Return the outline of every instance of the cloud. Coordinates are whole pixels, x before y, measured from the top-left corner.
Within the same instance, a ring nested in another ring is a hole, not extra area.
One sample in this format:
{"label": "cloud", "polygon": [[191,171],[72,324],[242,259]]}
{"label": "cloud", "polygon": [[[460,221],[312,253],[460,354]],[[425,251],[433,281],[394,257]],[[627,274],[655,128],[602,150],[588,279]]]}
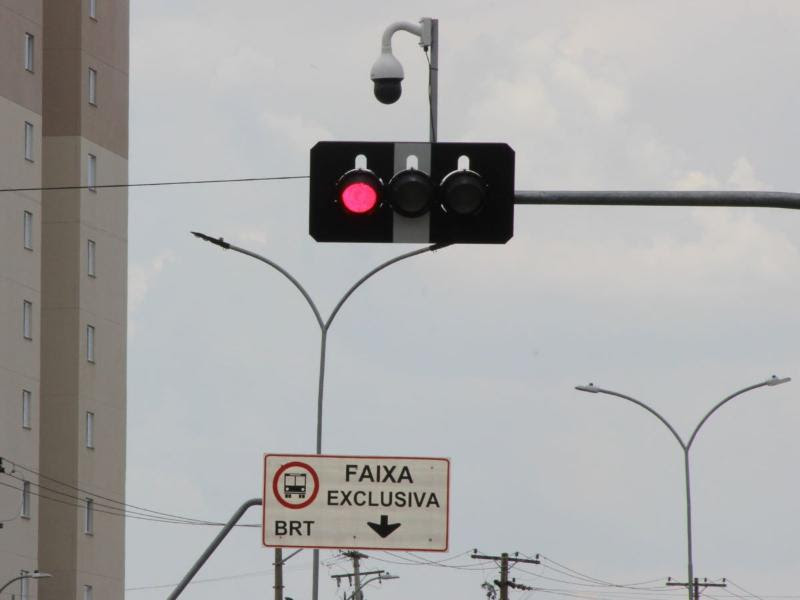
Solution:
{"label": "cloud", "polygon": [[266,128],[280,135],[299,150],[304,153],[319,140],[333,139],[334,135],[328,129],[297,114],[290,115],[277,113],[265,110],[259,117],[260,124]]}
{"label": "cloud", "polygon": [[588,66],[579,63],[562,57],[553,64],[553,79],[562,85],[565,89],[579,98],[590,108],[596,117],[602,121],[609,121],[617,119],[623,115],[628,109],[628,95],[625,90],[620,84],[613,82],[610,78],[591,73]]}
{"label": "cloud", "polygon": [[767,185],[756,176],[754,167],[746,157],[738,157],[735,161],[731,171],[727,178],[721,180],[716,176],[697,170],[690,170],[675,181],[675,188],[679,190],[716,190],[725,189],[741,191],[756,191],[768,189]]}
{"label": "cloud", "polygon": [[136,327],[134,316],[139,310],[156,281],[165,268],[177,260],[172,250],[165,250],[146,263],[131,263],[128,272],[128,331],[130,336],[135,335]]}
{"label": "cloud", "polygon": [[748,159],[744,157],[739,157],[735,162],[733,170],[728,178],[728,182],[734,189],[754,191],[767,189],[767,185],[756,177],[754,168]]}
{"label": "cloud", "polygon": [[259,230],[245,229],[233,233],[232,238],[236,240],[237,244],[254,245],[262,247],[267,247],[269,240],[265,229]]}
{"label": "cloud", "polygon": [[699,170],[693,170],[686,173],[675,182],[675,189],[682,191],[694,191],[719,189],[721,185],[718,179]]}

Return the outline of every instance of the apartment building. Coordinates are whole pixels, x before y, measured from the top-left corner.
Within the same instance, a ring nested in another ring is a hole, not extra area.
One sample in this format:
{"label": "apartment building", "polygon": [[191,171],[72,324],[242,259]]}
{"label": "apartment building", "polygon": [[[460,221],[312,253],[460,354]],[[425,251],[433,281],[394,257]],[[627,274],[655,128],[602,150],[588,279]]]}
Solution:
{"label": "apartment building", "polygon": [[127,182],[129,0],[0,0],[0,188],[17,190],[0,192],[0,472],[0,588],[11,579],[38,571],[52,575],[44,580],[26,576],[5,589],[0,598],[55,600],[123,599],[124,593],[124,520],[114,508],[125,496],[127,232],[127,190],[101,186]]}

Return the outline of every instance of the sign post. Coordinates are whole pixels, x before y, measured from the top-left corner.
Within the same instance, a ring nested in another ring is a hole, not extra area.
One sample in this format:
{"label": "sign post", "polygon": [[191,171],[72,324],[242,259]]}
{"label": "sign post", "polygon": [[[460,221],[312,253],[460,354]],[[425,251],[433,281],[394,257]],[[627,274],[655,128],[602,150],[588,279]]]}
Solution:
{"label": "sign post", "polygon": [[450,462],[445,458],[305,455],[265,454],[264,459],[264,482],[262,540],[264,547],[281,547],[434,551],[446,551],[448,547],[449,523],[449,494]]}

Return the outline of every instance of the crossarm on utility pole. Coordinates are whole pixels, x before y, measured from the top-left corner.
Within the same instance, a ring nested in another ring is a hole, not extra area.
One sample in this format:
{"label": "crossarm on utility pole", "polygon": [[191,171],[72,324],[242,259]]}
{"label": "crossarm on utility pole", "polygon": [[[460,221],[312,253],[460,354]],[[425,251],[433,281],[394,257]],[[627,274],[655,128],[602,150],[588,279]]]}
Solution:
{"label": "crossarm on utility pole", "polygon": [[167,600],[175,600],[182,592],[216,549],[249,508],[259,505],[263,502],[261,498],[254,498],[244,502],[229,520],[181,581],[167,598]]}
{"label": "crossarm on utility pole", "polygon": [[701,206],[734,207],[765,207],[791,209],[800,209],[800,193],[752,191],[575,191],[554,190],[550,191],[515,191],[514,203],[521,205],[628,205],[651,206]]}

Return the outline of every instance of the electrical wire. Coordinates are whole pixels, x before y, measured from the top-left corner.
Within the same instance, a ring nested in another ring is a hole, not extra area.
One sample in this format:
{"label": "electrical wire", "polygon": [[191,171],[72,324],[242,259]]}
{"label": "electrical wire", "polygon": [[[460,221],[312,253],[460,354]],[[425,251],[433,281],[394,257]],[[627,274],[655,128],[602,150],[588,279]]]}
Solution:
{"label": "electrical wire", "polygon": [[[726,582],[741,591],[749,597],[759,600],[764,600],[768,598],[781,599],[796,599],[800,598],[800,594],[784,595],[775,595],[755,594],[744,588],[735,582],[728,578],[726,578]],[[735,595],[726,588],[722,588],[731,595]]]}
{"label": "electrical wire", "polygon": [[[195,580],[191,581],[189,585],[199,584],[254,577],[261,577],[270,575],[272,571],[255,571],[257,572],[244,573],[235,575],[225,576]],[[179,584],[177,583],[142,586],[125,588],[125,592],[134,591],[138,591],[162,589],[171,589]]]}
{"label": "electrical wire", "polygon": [[560,583],[578,586],[585,588],[593,588],[597,589],[606,588],[618,589],[634,591],[662,592],[669,593],[670,591],[660,587],[657,588],[653,587],[648,588],[640,587],[632,587],[613,584],[605,584],[593,582],[589,582],[575,578],[571,580],[561,579],[532,572],[517,566],[517,571],[530,575],[539,579],[556,583]]}
{"label": "electrical wire", "polygon": [[235,178],[200,180],[183,180],[156,182],[113,184],[79,185],[32,187],[8,188],[0,188],[0,192],[56,191],[73,190],[90,190],[116,188],[128,188],[185,185],[251,182],[274,181],[278,181],[304,179],[308,179],[310,175],[292,175],[290,176],[256,177],[244,178]]}
{"label": "electrical wire", "polygon": [[[659,582],[664,580],[664,577],[640,582],[635,582],[624,584],[618,584],[597,578],[573,569],[546,556],[540,554],[540,558],[547,562],[551,563],[579,577],[588,581],[592,581],[612,587],[632,587],[646,585]],[[543,566],[552,570],[557,570],[545,564]]]}
{"label": "electrical wire", "polygon": [[6,519],[0,519],[0,528],[3,524],[12,522],[22,517],[23,500],[20,500],[20,505],[14,516]]}
{"label": "electrical wire", "polygon": [[[19,468],[38,477],[55,483],[81,493],[90,495],[94,499],[99,499],[116,504],[120,505],[121,509],[112,505],[107,507],[124,512],[126,511],[131,512],[141,511],[151,514],[155,517],[163,517],[168,520],[173,519],[196,523],[202,525],[223,525],[223,523],[213,522],[155,510],[144,507],[131,504],[112,498],[98,494],[93,491],[82,488],[43,474],[27,466],[17,463],[6,458],[5,460],[12,466],[12,470]],[[260,525],[238,524],[236,526],[247,526],[251,527]],[[63,495],[67,495],[62,492],[55,490],[50,490]],[[83,498],[72,496],[72,498],[83,500]]]}
{"label": "electrical wire", "polygon": [[[407,559],[394,553],[386,551],[385,553],[397,559],[405,561],[406,562],[394,564],[404,564],[416,566],[433,566],[441,568],[450,568],[462,570],[478,571],[483,569],[482,565],[493,562],[494,561],[486,561],[475,563],[469,563],[458,565],[453,565],[445,564],[441,561],[432,561],[419,556],[414,560]],[[386,562],[393,562],[386,559],[376,558],[376,560],[383,560]],[[466,553],[462,553],[461,556]]]}
{"label": "electrical wire", "polygon": [[433,118],[433,69],[429,53],[430,51],[430,47],[425,47],[424,52],[425,57],[428,64],[428,89],[429,111],[429,119],[431,130],[431,141],[434,142],[438,140],[438,128]]}
{"label": "electrical wire", "polygon": [[[182,520],[178,520],[145,516],[117,510],[110,511],[95,507],[93,510],[96,512],[113,516],[161,523],[202,526],[223,526],[225,523],[207,522],[193,522]],[[66,505],[75,508],[85,508],[87,504],[77,504],[73,502],[49,496],[33,491],[29,491],[29,493],[42,499]],[[0,481],[0,485],[17,491],[22,493],[23,489],[7,483]],[[258,524],[242,524],[241,527],[262,527]],[[61,494],[74,499],[83,500],[77,497]]]}
{"label": "electrical wire", "polygon": [[[159,521],[166,522],[191,524],[208,525],[217,525],[217,523],[185,518],[177,518],[173,519],[164,517],[157,517],[149,513],[145,513],[137,511],[132,511],[103,503],[91,498],[94,508],[100,507],[108,509],[122,516],[134,515],[144,517],[152,518]],[[21,478],[11,474],[6,474],[10,477],[22,483],[26,482],[42,490],[80,502],[84,502],[86,498],[74,495]]]}
{"label": "electrical wire", "polygon": [[474,550],[470,549],[461,553],[436,561],[432,561],[422,556],[420,556],[412,552],[408,552],[409,555],[419,560],[427,562],[440,564],[459,558],[468,554]]}

